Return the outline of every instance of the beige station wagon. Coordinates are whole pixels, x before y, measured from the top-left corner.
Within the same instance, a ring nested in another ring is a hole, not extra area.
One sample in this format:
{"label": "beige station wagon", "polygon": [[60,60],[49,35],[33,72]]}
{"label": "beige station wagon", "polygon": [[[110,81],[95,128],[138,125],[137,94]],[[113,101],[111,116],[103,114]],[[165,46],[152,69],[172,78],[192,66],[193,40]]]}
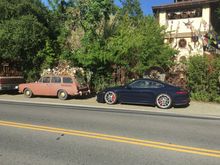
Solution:
{"label": "beige station wagon", "polygon": [[82,95],[86,95],[90,93],[90,91],[88,85],[86,85],[85,81],[83,82],[78,82],[74,77],[68,76],[60,76],[52,75],[48,75],[40,78],[39,81],[38,81],[34,83],[28,83],[20,84],[19,87],[19,92],[24,94],[25,96],[30,98],[31,97],[34,95],[45,96],[56,96],[60,99],[62,100],[66,100],[68,97],[69,96]]}

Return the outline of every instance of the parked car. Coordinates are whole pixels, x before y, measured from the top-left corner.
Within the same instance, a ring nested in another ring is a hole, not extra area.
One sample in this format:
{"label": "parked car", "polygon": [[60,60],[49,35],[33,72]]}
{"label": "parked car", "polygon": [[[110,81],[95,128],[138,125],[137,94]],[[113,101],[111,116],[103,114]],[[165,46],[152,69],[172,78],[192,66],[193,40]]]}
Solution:
{"label": "parked car", "polygon": [[15,91],[13,90],[17,91],[18,90],[18,86],[19,84],[24,82],[24,78],[21,76],[0,76],[0,91]]}
{"label": "parked car", "polygon": [[135,80],[127,85],[116,87],[108,88],[98,93],[97,98],[97,102],[110,104],[123,103],[142,104],[146,104],[155,106],[155,105],[159,107],[160,108],[165,109],[169,108],[173,106],[182,105],[188,105],[190,101],[189,94],[188,92],[180,88],[157,80],[147,79],[137,79],[139,80]]}
{"label": "parked car", "polygon": [[3,62],[0,58],[0,92],[3,91],[16,91],[18,90],[18,86],[19,84],[24,82],[24,77],[23,79],[22,72],[20,70],[20,65],[16,64],[12,62],[11,63]]}
{"label": "parked car", "polygon": [[82,95],[86,95],[90,93],[89,86],[82,82],[82,81],[79,83],[76,78],[69,76],[48,75],[41,77],[38,82],[32,83],[28,83],[20,84],[19,87],[19,92],[24,94],[25,96],[30,98],[31,97],[34,95],[47,96],[56,96],[60,99],[62,100],[66,100],[68,97],[69,96]]}

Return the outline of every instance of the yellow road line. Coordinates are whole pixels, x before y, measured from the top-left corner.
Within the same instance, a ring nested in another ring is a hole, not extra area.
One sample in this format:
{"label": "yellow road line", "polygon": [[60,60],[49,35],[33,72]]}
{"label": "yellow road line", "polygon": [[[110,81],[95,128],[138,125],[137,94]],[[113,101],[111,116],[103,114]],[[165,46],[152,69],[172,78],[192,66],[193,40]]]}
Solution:
{"label": "yellow road line", "polygon": [[119,142],[124,143],[138,145],[148,147],[163,149],[175,151],[195,154],[220,158],[220,150],[212,150],[200,148],[198,148],[186,146],[172,144],[157,142],[153,141],[130,138],[119,136],[115,136],[104,134],[95,133],[91,132],[87,132],[83,131],[66,129],[51,127],[35,125],[26,124],[22,123],[18,123],[0,120],[0,125],[2,126],[6,126],[19,128],[28,129],[47,132],[64,134],[78,136],[90,138],[99,139],[109,141]]}

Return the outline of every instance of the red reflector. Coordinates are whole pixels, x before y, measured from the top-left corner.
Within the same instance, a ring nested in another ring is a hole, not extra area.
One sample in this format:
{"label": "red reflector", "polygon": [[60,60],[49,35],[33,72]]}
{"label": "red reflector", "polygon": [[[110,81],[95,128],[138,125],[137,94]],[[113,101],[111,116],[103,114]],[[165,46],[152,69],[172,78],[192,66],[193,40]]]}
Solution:
{"label": "red reflector", "polygon": [[177,91],[176,94],[181,94],[179,95],[187,94],[189,92],[183,91]]}

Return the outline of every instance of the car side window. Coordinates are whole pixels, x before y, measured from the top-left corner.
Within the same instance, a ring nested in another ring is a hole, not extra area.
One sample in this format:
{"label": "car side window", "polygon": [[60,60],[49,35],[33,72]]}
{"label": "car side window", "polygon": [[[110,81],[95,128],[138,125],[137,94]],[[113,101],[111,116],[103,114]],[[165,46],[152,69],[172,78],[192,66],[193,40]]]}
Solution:
{"label": "car side window", "polygon": [[43,83],[50,83],[50,77],[43,77]]}
{"label": "car side window", "polygon": [[59,77],[52,77],[51,82],[52,83],[61,83],[61,78]]}
{"label": "car side window", "polygon": [[73,83],[73,81],[71,77],[63,77],[63,83]]}
{"label": "car side window", "polygon": [[164,85],[158,82],[156,82],[150,81],[149,84],[149,88],[162,88]]}
{"label": "car side window", "polygon": [[140,80],[136,81],[130,84],[131,87],[134,88],[159,88],[163,87],[163,84],[157,82],[145,80]]}
{"label": "car side window", "polygon": [[149,86],[148,85],[148,81],[144,80],[140,80],[136,81],[130,84],[129,86],[133,88],[148,88]]}

